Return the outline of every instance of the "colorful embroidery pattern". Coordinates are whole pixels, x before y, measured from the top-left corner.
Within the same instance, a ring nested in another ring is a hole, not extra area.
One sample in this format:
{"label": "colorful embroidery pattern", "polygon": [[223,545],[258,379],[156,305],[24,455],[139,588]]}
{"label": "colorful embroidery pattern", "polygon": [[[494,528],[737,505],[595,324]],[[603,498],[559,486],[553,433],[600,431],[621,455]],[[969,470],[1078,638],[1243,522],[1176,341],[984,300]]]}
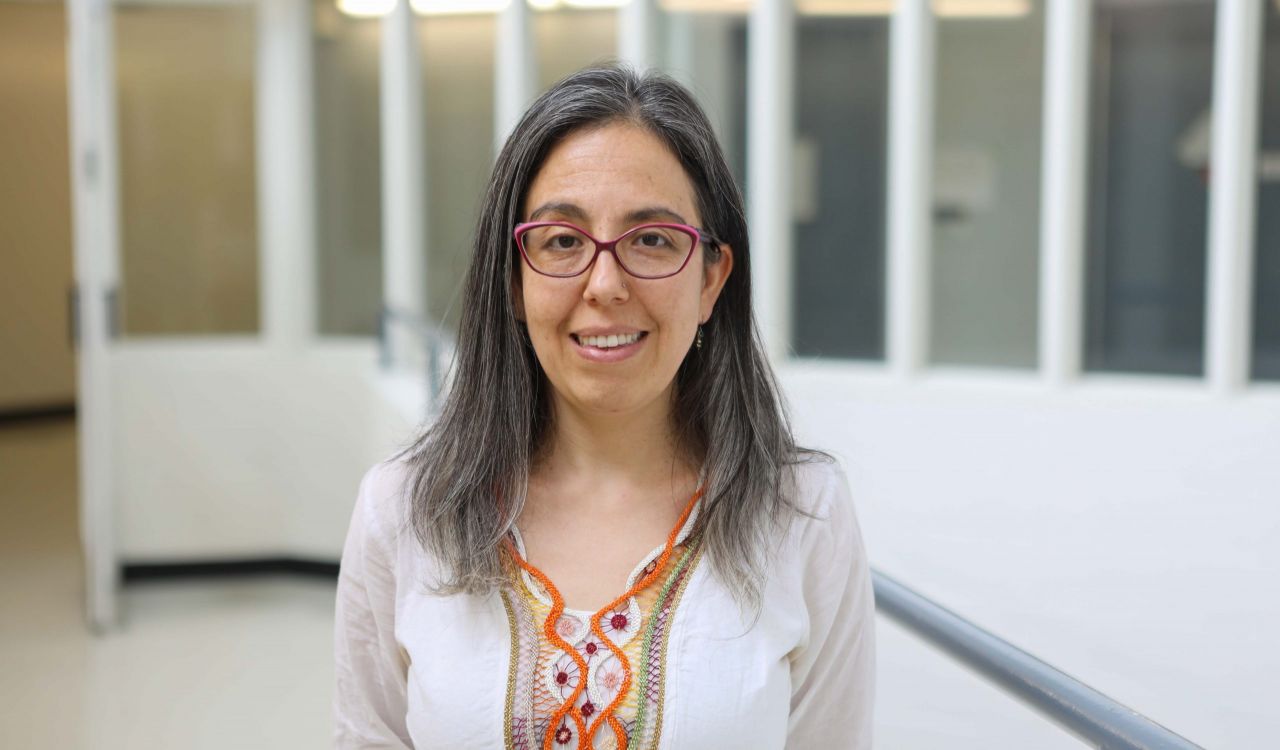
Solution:
{"label": "colorful embroidery pattern", "polygon": [[502,594],[512,634],[505,717],[507,746],[516,750],[640,750],[656,747],[660,736],[667,645],[675,611],[700,556],[696,539],[687,538],[694,521],[695,494],[664,547],[647,557],[630,575],[628,592],[596,613],[568,610],[549,579],[522,559],[523,546],[517,532],[508,548],[512,584]]}

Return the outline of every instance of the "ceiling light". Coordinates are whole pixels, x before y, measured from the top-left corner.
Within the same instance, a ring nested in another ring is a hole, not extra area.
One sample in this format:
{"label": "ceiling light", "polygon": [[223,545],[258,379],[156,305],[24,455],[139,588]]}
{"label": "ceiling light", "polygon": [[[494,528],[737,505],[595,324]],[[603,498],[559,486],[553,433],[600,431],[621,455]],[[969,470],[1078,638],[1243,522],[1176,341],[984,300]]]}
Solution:
{"label": "ceiling light", "polygon": [[933,0],[934,11],[939,17],[956,18],[992,18],[1025,16],[1031,12],[1030,0]]}
{"label": "ceiling light", "polygon": [[660,0],[660,6],[664,11],[678,13],[703,13],[740,14],[749,12],[753,0]]}
{"label": "ceiling light", "polygon": [[448,15],[494,13],[499,12],[506,8],[512,0],[410,0],[413,10],[420,15]]}
{"label": "ceiling light", "polygon": [[337,0],[337,6],[339,11],[346,15],[357,18],[373,18],[385,15],[390,12],[394,7],[396,0]]}
{"label": "ceiling light", "polygon": [[894,0],[798,0],[798,9],[801,14],[823,16],[884,16],[890,14],[894,7]]}
{"label": "ceiling light", "polygon": [[[933,0],[932,9],[938,17],[955,19],[1017,17],[1029,14],[1031,10],[1030,0]],[[804,15],[825,16],[885,16],[891,14],[896,6],[896,0],[797,0],[799,12]]]}
{"label": "ceiling light", "polygon": [[527,0],[528,4],[535,9],[544,11],[564,8],[587,9],[611,9],[620,7],[627,4],[630,0]]}

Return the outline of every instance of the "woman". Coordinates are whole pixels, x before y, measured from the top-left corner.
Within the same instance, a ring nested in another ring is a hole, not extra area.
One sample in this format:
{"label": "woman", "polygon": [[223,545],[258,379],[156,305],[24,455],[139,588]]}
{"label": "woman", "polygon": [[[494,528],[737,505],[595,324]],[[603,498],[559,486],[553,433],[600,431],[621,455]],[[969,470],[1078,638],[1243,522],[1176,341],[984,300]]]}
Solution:
{"label": "woman", "polygon": [[872,595],[867,565],[846,481],[830,459],[795,445],[752,320],[748,235],[740,197],[705,115],[685,89],[666,77],[606,66],[578,72],[540,96],[518,125],[498,158],[484,201],[466,286],[454,383],[435,424],[401,456],[371,470],[362,483],[342,560],[337,606],[337,737],[339,747],[495,748],[868,748],[870,735],[874,651]]}

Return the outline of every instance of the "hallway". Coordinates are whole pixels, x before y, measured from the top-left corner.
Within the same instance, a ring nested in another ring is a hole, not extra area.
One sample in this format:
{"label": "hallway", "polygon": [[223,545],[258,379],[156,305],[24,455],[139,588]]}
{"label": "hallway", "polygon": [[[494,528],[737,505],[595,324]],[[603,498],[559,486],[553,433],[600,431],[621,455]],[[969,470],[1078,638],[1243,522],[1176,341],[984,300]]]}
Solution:
{"label": "hallway", "polygon": [[0,525],[0,660],[0,747],[70,750],[112,750],[127,748],[318,748],[329,744],[333,585],[327,582],[291,578],[220,582],[137,583],[122,589],[123,628],[99,638],[90,635],[84,623],[76,496],[76,433],[73,419],[0,425],[0,504],[6,522]]}

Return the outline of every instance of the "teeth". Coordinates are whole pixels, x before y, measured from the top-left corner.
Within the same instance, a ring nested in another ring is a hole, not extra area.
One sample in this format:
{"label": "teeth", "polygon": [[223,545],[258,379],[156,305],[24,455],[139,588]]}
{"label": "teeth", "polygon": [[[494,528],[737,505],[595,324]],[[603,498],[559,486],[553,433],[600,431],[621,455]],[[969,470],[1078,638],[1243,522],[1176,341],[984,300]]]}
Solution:
{"label": "teeth", "polygon": [[615,347],[628,345],[636,342],[640,337],[641,333],[632,333],[634,334],[601,336],[585,336],[579,337],[579,341],[584,345],[604,349],[615,348]]}

